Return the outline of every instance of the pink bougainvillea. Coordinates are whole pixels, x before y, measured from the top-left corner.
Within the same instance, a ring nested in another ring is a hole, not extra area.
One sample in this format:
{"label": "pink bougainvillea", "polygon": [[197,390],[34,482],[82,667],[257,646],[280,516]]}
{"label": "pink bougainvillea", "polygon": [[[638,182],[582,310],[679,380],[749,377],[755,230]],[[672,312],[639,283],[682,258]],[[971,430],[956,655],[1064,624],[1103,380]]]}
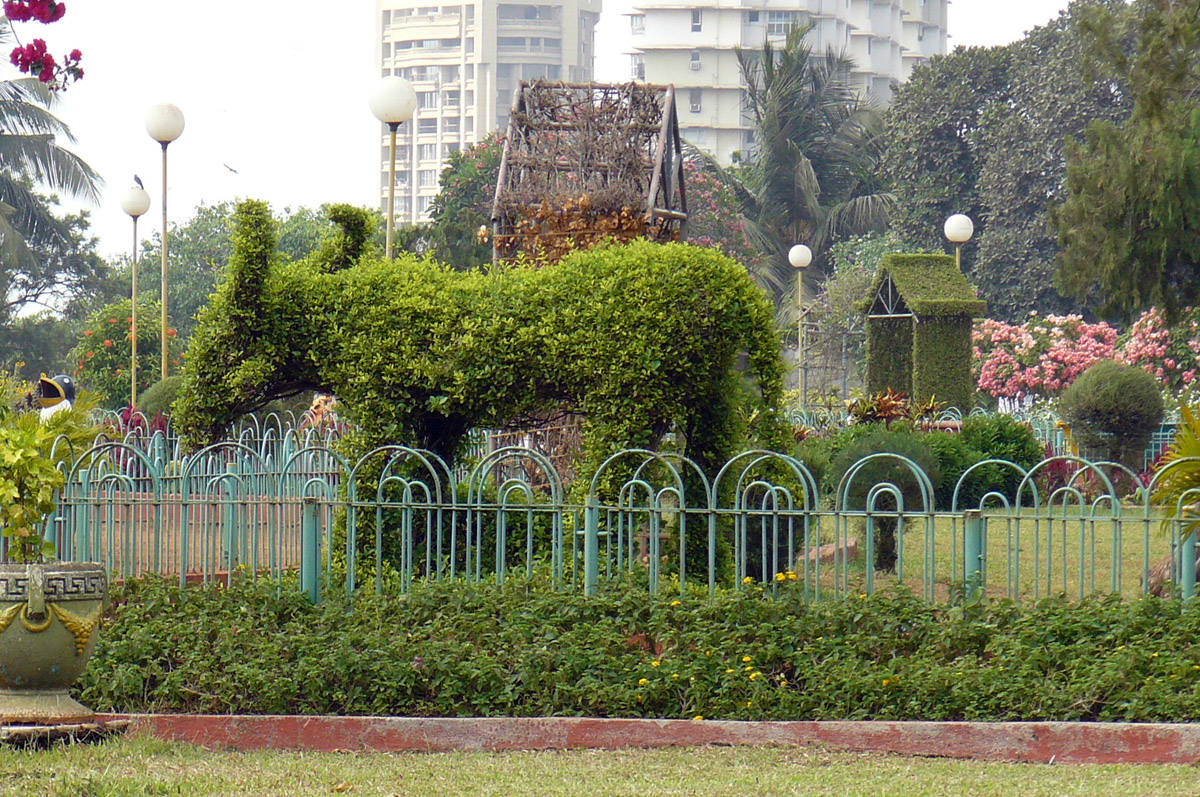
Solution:
{"label": "pink bougainvillea", "polygon": [[[74,49],[60,59],[56,59],[48,50],[44,39],[36,38],[25,44],[19,43],[10,53],[10,62],[23,73],[33,76],[53,90],[64,90],[70,83],[83,77],[83,70],[80,65],[83,56],[78,49]],[[3,0],[2,6],[4,15],[10,23],[37,21],[44,24],[56,22],[64,16],[67,6],[59,0]]]}
{"label": "pink bougainvillea", "polygon": [[1159,310],[1152,308],[1142,313],[1118,341],[1117,329],[1106,323],[1087,323],[1078,315],[1041,317],[1033,313],[1023,325],[988,319],[977,322],[973,334],[974,371],[979,390],[992,396],[1013,398],[1057,396],[1097,359],[1112,359],[1141,367],[1159,379],[1167,389],[1179,390],[1191,386],[1200,374],[1200,311],[1188,310],[1177,324],[1169,327]]}
{"label": "pink bougainvillea", "polygon": [[1105,323],[1087,323],[1078,315],[1040,317],[1032,314],[1024,324],[1012,324],[987,318],[977,323],[972,335],[975,373],[979,390],[993,397],[1056,396],[1095,361],[1114,358],[1118,330]]}

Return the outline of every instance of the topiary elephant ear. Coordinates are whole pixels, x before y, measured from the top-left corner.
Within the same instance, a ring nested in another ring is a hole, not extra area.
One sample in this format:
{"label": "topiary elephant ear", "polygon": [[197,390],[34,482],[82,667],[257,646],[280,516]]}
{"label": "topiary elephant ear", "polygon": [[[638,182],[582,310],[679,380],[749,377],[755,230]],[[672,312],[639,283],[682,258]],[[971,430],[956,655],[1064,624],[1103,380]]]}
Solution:
{"label": "topiary elephant ear", "polygon": [[339,271],[353,266],[366,254],[375,225],[375,215],[370,211],[347,204],[337,204],[327,207],[326,214],[330,221],[337,225],[338,229],[324,238],[317,253],[310,260],[313,266],[320,271],[327,273]]}

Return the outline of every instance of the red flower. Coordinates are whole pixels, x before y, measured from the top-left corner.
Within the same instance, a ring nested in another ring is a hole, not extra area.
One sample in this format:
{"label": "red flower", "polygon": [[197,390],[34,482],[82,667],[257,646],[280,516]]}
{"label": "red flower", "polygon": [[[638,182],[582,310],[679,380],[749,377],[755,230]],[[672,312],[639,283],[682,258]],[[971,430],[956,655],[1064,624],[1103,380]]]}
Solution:
{"label": "red flower", "polygon": [[91,330],[85,330],[83,333],[85,337],[89,337],[93,334]]}
{"label": "red flower", "polygon": [[111,347],[113,346],[113,342],[109,339],[105,339],[103,342],[106,348],[107,347]]}

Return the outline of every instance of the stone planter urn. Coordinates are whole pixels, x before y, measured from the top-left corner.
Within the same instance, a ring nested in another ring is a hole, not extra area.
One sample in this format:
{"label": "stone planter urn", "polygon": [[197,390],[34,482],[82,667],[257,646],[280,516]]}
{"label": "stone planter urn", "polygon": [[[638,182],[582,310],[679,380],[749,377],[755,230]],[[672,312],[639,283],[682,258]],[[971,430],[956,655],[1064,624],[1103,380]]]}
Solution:
{"label": "stone planter urn", "polygon": [[60,563],[38,564],[0,564],[0,725],[32,724],[59,725],[90,721],[94,716],[93,712],[70,697],[67,690],[82,672],[93,650],[106,596],[107,575],[101,563]]}

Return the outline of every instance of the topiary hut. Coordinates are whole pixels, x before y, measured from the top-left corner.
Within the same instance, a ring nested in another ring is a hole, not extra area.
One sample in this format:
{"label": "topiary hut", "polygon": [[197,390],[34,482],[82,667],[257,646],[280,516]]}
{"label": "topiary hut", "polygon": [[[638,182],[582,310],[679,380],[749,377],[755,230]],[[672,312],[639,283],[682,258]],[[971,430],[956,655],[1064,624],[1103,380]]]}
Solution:
{"label": "topiary hut", "polygon": [[983,314],[987,308],[950,256],[934,254],[909,255],[889,254],[883,257],[867,299],[861,306],[867,317],[867,387],[870,394],[890,390],[907,393],[916,401],[923,402],[932,398],[965,412],[970,408],[974,387],[971,370],[972,347],[971,338],[973,319]]}

